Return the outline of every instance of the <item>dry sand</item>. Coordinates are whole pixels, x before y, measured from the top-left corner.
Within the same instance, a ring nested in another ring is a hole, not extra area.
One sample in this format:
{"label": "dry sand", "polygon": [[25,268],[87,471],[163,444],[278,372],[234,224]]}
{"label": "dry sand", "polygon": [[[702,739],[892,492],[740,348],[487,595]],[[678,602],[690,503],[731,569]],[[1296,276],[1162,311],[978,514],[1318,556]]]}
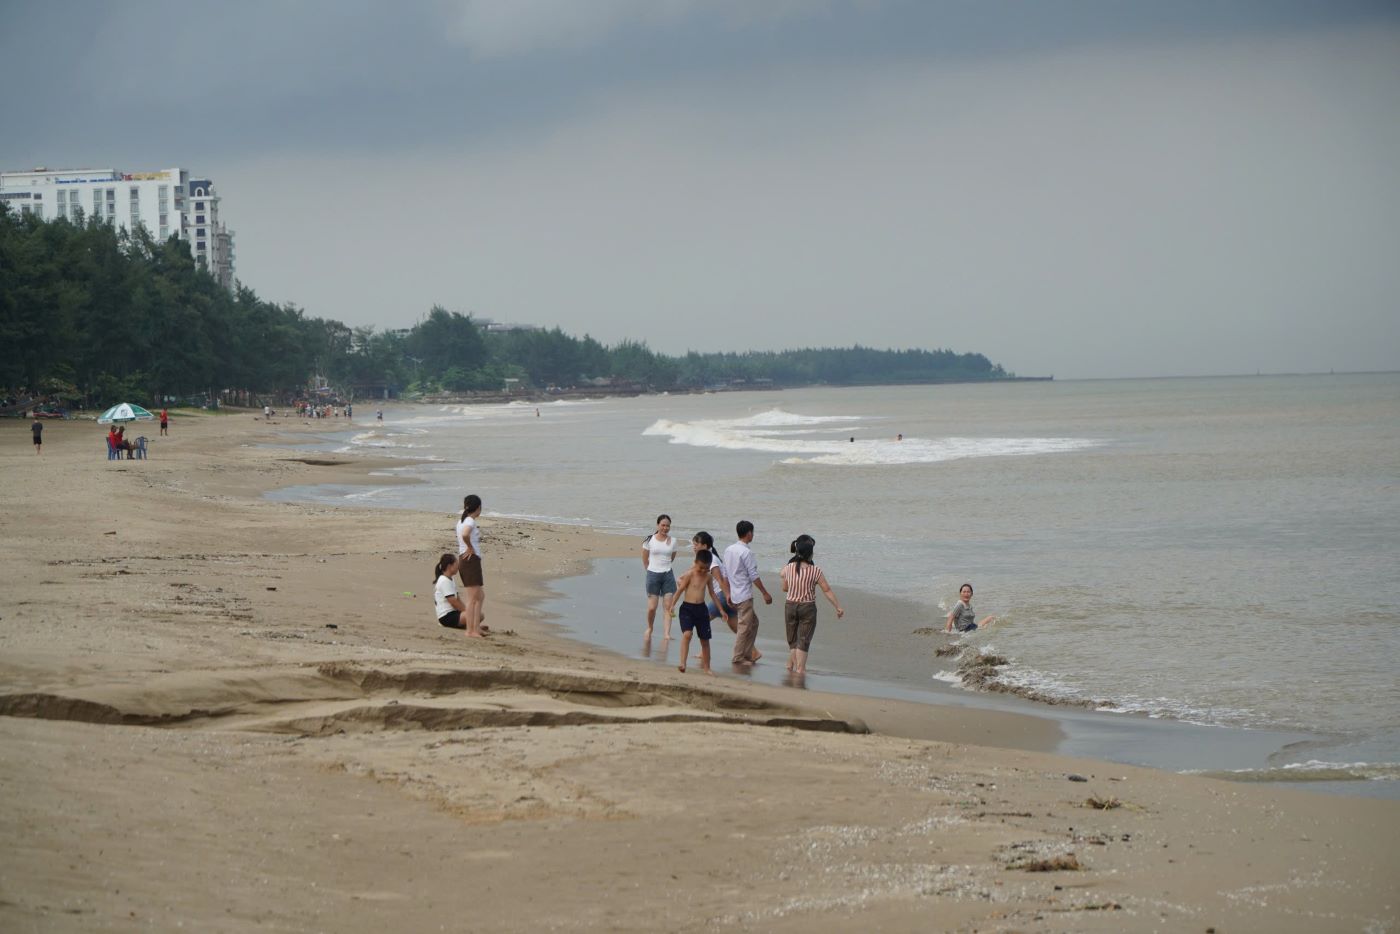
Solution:
{"label": "dry sand", "polygon": [[0,930],[568,931],[572,930],[1395,931],[1400,914],[1400,803],[1312,795],[1051,756],[1058,728],[1038,718],[774,689],[631,661],[560,639],[534,607],[548,579],[578,570],[582,557],[631,554],[630,544],[583,529],[485,519],[489,640],[467,640],[433,622],[430,566],[452,539],[452,501],[440,515],[275,503],[257,496],[283,484],[366,482],[374,461],[263,446],[344,425],[181,413],[145,461],[108,462],[92,422],[50,423],[42,456],[34,456],[25,421],[0,423],[0,839]]}

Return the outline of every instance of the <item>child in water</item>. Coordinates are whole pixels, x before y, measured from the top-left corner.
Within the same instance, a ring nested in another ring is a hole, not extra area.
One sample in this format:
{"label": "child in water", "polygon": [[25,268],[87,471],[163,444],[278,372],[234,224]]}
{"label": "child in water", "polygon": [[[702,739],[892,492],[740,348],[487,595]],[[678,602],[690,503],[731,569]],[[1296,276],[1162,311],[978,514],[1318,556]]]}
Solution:
{"label": "child in water", "polygon": [[973,589],[970,583],[964,583],[960,589],[960,599],[948,616],[945,631],[971,632],[981,628],[985,628],[997,620],[995,616],[984,617],[980,622],[976,621],[971,605]]}
{"label": "child in water", "polygon": [[679,621],[683,633],[679,656],[679,671],[684,673],[689,656],[689,648],[693,632],[698,634],[701,644],[702,672],[713,675],[710,665],[711,656],[709,643],[712,636],[709,611],[706,605],[706,595],[710,585],[710,567],[714,556],[707,550],[696,551],[694,562],[677,583],[677,591],[667,596],[666,611],[669,617],[678,596],[685,598],[680,608]]}

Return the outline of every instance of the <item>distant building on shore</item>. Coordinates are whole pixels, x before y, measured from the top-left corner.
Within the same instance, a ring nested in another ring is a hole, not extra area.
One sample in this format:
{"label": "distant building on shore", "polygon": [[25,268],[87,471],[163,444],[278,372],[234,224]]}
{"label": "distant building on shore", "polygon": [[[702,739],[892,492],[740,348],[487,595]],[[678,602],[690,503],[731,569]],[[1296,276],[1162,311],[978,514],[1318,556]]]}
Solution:
{"label": "distant building on shore", "polygon": [[140,225],[162,242],[172,235],[190,241],[195,262],[210,272],[225,289],[234,289],[233,235],[219,219],[219,197],[211,180],[191,177],[188,169],[174,168],[150,172],[124,173],[111,169],[70,169],[52,170],[40,166],[30,171],[0,172],[0,199],[19,214],[30,213],[44,219],[62,218],[79,225],[92,218],[132,231]]}

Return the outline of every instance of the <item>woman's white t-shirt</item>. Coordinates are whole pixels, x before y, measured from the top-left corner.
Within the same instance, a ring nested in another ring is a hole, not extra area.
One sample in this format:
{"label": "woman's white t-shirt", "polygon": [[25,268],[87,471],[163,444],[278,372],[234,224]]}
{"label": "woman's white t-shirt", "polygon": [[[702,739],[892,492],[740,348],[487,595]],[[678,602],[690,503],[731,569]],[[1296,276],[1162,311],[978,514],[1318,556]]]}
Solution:
{"label": "woman's white t-shirt", "polygon": [[[457,523],[456,530],[458,549],[458,555],[465,554],[466,548],[464,537],[469,541],[474,553],[480,556],[480,530],[475,518],[467,517]],[[463,536],[466,531],[468,536]]]}
{"label": "woman's white t-shirt", "polygon": [[448,601],[447,597],[456,597],[458,592],[454,578],[441,574],[436,580],[434,589],[436,617],[439,619],[455,609]]}
{"label": "woman's white t-shirt", "polygon": [[647,571],[659,573],[670,571],[677,551],[677,545],[675,539],[671,537],[666,538],[664,542],[659,540],[653,535],[644,542],[643,549],[648,552]]}

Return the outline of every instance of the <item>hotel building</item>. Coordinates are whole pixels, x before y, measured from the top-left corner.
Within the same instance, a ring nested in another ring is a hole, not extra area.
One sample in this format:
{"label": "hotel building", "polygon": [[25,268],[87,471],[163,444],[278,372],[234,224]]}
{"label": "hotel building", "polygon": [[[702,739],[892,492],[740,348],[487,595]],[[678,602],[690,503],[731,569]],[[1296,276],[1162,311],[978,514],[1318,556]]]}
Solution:
{"label": "hotel building", "polygon": [[233,235],[219,219],[219,196],[208,178],[191,178],[187,170],[175,168],[152,172],[122,173],[109,169],[50,170],[42,167],[27,172],[0,172],[0,200],[17,213],[31,213],[43,219],[62,218],[79,225],[92,218],[132,231],[140,225],[162,242],[173,235],[189,241],[197,264],[211,273],[223,287],[232,290],[235,281]]}

